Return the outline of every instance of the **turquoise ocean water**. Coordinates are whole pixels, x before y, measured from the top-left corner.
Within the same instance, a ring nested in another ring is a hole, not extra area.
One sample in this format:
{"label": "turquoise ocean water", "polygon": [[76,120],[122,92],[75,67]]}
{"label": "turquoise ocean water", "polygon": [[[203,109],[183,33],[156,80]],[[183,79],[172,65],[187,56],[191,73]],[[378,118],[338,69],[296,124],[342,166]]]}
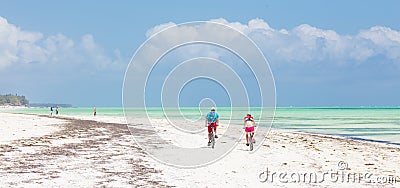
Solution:
{"label": "turquoise ocean water", "polygon": [[[362,139],[381,142],[386,142],[400,145],[400,107],[314,107],[310,108],[292,107],[280,107],[276,109],[273,127],[277,128],[294,130],[298,131],[331,135],[335,135],[347,137],[354,139]],[[201,118],[202,114],[198,108],[182,108],[180,113],[172,111],[167,113],[169,118],[183,118],[194,120]],[[60,108],[60,114],[69,115],[93,115],[93,108]],[[100,116],[124,116],[123,108],[97,108],[97,114]],[[49,108],[29,108],[13,110],[13,112],[35,114],[49,114]],[[159,118],[164,117],[164,111],[160,108],[148,108],[149,116],[153,118]],[[231,108],[220,108],[217,109],[222,121],[230,118]],[[242,111],[244,116],[248,108],[234,108],[231,110]],[[256,117],[260,108],[254,108],[249,111],[254,112],[253,116]],[[132,114],[143,112],[143,109],[131,109]],[[243,117],[232,117],[235,121],[240,122]],[[203,114],[208,109],[203,109]],[[263,125],[262,120],[260,125]]]}

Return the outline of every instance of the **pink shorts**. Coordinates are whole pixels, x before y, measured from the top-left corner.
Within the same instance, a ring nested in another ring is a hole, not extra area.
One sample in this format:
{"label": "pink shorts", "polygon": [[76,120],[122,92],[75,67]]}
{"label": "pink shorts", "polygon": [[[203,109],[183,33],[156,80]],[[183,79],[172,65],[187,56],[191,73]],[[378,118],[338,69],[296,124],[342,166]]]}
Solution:
{"label": "pink shorts", "polygon": [[212,126],[214,128],[214,132],[216,132],[216,127],[217,127],[216,123],[210,123],[208,126],[208,133],[211,133],[212,131]]}
{"label": "pink shorts", "polygon": [[254,126],[250,126],[252,127],[245,127],[245,132],[254,132]]}

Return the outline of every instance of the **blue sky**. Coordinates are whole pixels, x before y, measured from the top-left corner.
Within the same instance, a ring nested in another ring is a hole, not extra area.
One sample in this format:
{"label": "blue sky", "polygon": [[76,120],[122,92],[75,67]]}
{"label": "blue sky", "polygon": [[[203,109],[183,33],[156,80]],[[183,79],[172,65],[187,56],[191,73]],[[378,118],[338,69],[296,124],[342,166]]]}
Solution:
{"label": "blue sky", "polygon": [[[121,106],[121,99],[122,86],[125,70],[133,54],[147,38],[145,34],[154,27],[167,23],[180,23],[199,20],[204,21],[218,19],[229,24],[247,27],[246,32],[259,46],[268,59],[276,82],[277,106],[400,106],[400,24],[399,1],[256,1],[235,3],[231,1],[203,1],[195,2],[173,1],[144,1],[139,3],[134,1],[102,2],[92,0],[86,1],[20,1],[1,1],[0,14],[0,93],[13,93],[24,94],[33,102],[69,103],[78,106]],[[260,30],[271,31],[273,35],[267,40],[276,42],[271,45],[265,41],[266,37],[250,26],[251,21],[263,26]],[[341,42],[333,47],[328,45],[337,40]],[[194,101],[186,101],[190,106]]]}

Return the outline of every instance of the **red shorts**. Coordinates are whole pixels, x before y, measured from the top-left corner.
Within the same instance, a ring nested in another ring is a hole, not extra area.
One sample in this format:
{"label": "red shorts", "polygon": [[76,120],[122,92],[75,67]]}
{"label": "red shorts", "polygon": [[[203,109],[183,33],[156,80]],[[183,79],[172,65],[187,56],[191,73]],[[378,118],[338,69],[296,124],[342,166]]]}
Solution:
{"label": "red shorts", "polygon": [[211,133],[212,129],[213,126],[214,128],[214,132],[216,132],[216,127],[217,127],[216,123],[210,123],[208,126],[208,133]]}
{"label": "red shorts", "polygon": [[254,132],[254,126],[250,126],[252,127],[245,127],[245,132]]}

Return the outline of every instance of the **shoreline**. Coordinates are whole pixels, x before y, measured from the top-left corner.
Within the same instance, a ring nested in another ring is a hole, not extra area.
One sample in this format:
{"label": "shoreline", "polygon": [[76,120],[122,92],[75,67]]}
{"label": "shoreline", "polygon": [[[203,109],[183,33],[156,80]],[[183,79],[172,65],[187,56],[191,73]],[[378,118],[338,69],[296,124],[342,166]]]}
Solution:
{"label": "shoreline", "polygon": [[[2,112],[5,113],[15,114],[28,115],[33,115],[51,118],[70,118],[76,120],[91,120],[106,123],[112,123],[127,124],[124,116],[113,116],[109,115],[103,116],[99,116],[95,117],[90,115],[55,115],[53,114],[52,116],[44,114],[29,113],[11,112]],[[387,144],[400,147],[400,143],[388,141],[386,140],[368,139],[362,138],[357,137],[345,136],[338,134],[327,134],[314,132],[310,132],[299,130],[280,128],[272,126],[271,125],[270,130],[274,130],[272,129],[288,132],[300,133],[312,135],[321,136],[323,137],[326,136],[339,139],[357,141],[361,141],[373,143],[378,143]],[[163,118],[155,118],[153,119],[160,120],[165,119]],[[233,125],[242,126],[241,124],[231,124]]]}
{"label": "shoreline", "polygon": [[374,143],[386,144],[391,145],[396,147],[400,147],[400,143],[393,142],[384,140],[366,139],[362,138],[345,136],[341,135],[333,134],[328,134],[312,132],[302,131],[294,130],[290,129],[278,128],[274,128],[277,130],[287,131],[291,131],[294,133],[298,133],[312,135],[323,137],[330,137],[330,138],[346,140],[357,141],[371,143],[373,144]]}

